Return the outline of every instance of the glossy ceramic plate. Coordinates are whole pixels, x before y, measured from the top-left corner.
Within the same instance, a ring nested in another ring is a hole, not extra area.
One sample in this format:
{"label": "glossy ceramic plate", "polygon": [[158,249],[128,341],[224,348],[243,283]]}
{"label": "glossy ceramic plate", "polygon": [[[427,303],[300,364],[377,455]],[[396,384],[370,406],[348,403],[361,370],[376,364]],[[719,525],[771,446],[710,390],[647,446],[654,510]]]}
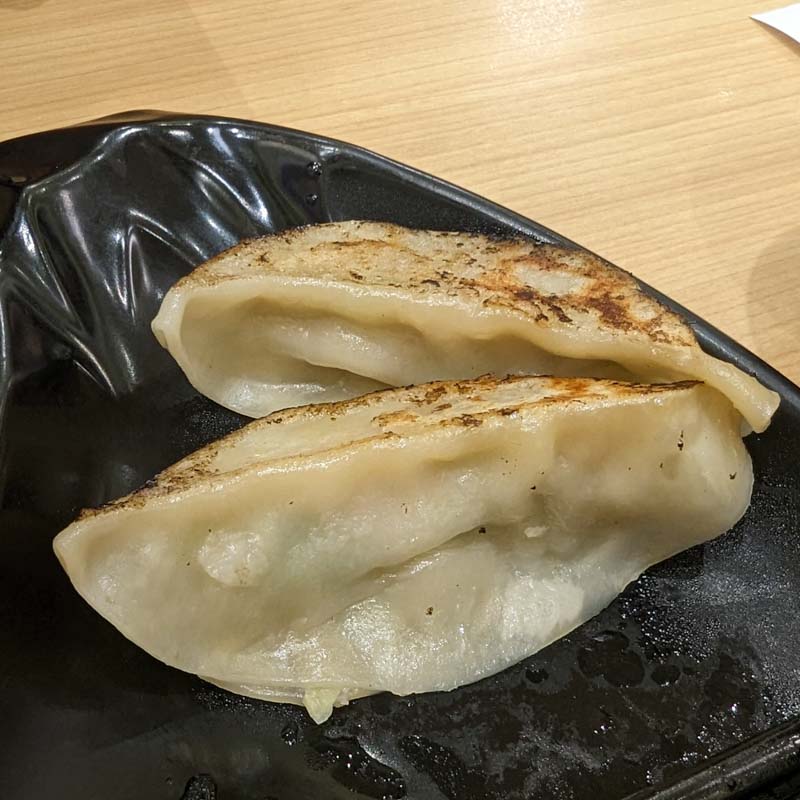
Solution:
{"label": "glossy ceramic plate", "polygon": [[683,309],[707,351],[732,361],[781,393],[783,403],[767,433],[747,439],[757,475],[752,507],[734,532],[652,569],[599,616],[542,652],[501,674],[452,692],[399,698],[384,694],[357,701],[317,728],[300,708],[242,699],[159,663],[123,637],[75,594],[51,551],[51,538],[85,506],[96,506],[135,489],[164,467],[243,423],[243,419],[199,396],[151,334],[150,322],[166,289],[194,266],[242,239],[306,223],[353,218],[380,219],[417,227],[515,234],[575,247],[561,236],[483,199],[411,169],[340,142],[271,126],[221,119],[139,114],[0,144],[0,407],[2,430],[0,481],[0,720],[0,797],[10,800],[49,798],[275,800],[378,798],[615,798],[641,791],[661,798],[742,796],[791,769],[798,752],[798,728],[791,717],[800,709],[800,649],[796,648],[800,597],[799,527],[800,392],[767,365]]}

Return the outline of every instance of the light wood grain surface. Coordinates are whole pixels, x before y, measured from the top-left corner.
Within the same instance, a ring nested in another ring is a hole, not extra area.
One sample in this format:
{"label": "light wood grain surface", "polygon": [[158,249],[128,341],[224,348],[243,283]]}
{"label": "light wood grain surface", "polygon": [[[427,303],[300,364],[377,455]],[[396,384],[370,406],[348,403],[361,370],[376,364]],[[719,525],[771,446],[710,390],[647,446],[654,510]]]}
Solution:
{"label": "light wood grain surface", "polygon": [[135,108],[215,113],[272,122],[354,142],[459,184],[549,226],[628,269],[708,319],[799,383],[800,371],[800,47],[747,17],[775,6],[766,0],[639,0],[479,0],[335,2],[275,0],[0,0],[0,139]]}

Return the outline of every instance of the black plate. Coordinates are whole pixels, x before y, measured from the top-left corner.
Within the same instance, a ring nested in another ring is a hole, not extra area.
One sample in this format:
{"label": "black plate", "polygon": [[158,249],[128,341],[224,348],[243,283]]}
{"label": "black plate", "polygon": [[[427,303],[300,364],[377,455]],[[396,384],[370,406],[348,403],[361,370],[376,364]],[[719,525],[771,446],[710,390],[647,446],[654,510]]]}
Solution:
{"label": "black plate", "polygon": [[[197,395],[148,326],[167,287],[197,264],[245,237],[324,220],[372,217],[418,227],[510,233],[576,246],[547,229],[453,186],[344,143],[275,127],[229,120],[146,114],[28,137],[0,145],[0,327],[0,408],[3,427],[0,478],[0,644],[0,797],[77,799],[213,797],[221,800],[319,798],[615,798],[660,783],[659,797],[725,797],[773,778],[797,759],[798,726],[790,719],[800,708],[800,653],[796,647],[800,589],[799,501],[800,391],[765,364],[685,310],[706,350],[733,361],[782,394],[783,402],[768,433],[748,438],[757,476],[752,508],[732,533],[650,570],[602,614],[536,656],[494,677],[450,693],[401,698],[384,695],[360,700],[317,728],[300,709],[238,698],[157,662],[121,636],[74,593],[51,551],[51,538],[85,506],[95,506],[130,491],[178,458],[240,425],[244,420]],[[760,735],[710,769],[705,759]],[[701,774],[684,779],[687,769],[706,762]]]}

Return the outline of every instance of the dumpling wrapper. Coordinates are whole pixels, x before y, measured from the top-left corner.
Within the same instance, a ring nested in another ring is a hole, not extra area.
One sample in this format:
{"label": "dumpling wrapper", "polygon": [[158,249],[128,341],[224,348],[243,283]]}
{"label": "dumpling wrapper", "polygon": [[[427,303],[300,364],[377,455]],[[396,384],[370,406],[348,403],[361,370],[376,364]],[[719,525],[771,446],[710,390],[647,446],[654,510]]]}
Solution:
{"label": "dumpling wrapper", "polygon": [[456,688],[497,672],[538,651],[597,613],[648,566],[728,530],[747,509],[752,485],[751,463],[740,436],[739,415],[722,395],[697,382],[654,386],[543,377],[444,382],[377,393],[341,403],[293,409],[254,422],[165,470],[154,484],[98,510],[86,512],[55,539],[54,549],[79,594],[126,636],[160,660],[238,693],[304,705],[318,722],[349,699],[387,690],[398,695]]}
{"label": "dumpling wrapper", "polygon": [[156,338],[168,349],[196,389],[227,408],[255,418],[288,406],[345,399],[388,386],[506,374],[577,375],[654,382],[691,378],[704,381],[728,397],[755,431],[765,430],[780,398],[736,367],[703,353],[687,323],[643,292],[630,275],[589,254],[520,240],[504,241],[471,234],[412,230],[386,223],[350,221],[301,228],[243,243],[208,261],[170,288],[152,325]]}

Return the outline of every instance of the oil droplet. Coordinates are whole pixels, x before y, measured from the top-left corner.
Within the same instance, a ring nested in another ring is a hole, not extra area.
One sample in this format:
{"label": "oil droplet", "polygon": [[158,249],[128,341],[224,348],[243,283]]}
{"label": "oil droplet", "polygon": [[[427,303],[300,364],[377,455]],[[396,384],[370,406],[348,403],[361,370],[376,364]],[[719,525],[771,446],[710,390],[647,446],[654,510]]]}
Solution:
{"label": "oil droplet", "polygon": [[549,676],[546,670],[540,668],[528,667],[525,674],[527,680],[536,685],[540,684],[546,680]]}
{"label": "oil droplet", "polygon": [[316,751],[319,758],[315,768],[328,769],[331,778],[352,792],[377,800],[399,800],[407,796],[405,781],[399,773],[368,754],[355,738],[345,737],[330,738],[326,736],[315,737],[313,731],[309,738],[311,747]]}
{"label": "oil droplet", "polygon": [[656,667],[653,671],[651,676],[653,681],[660,686],[667,686],[677,681],[680,676],[680,671],[676,665],[663,664]]}
{"label": "oil droplet", "polygon": [[588,678],[602,677],[610,684],[619,687],[638,686],[644,678],[645,673],[641,658],[637,653],[629,649],[629,639],[623,634],[616,631],[604,631],[594,636],[588,645],[581,648],[578,653],[578,666]]}
{"label": "oil droplet", "polygon": [[309,193],[311,194],[306,195],[305,200],[306,203],[311,206],[315,205],[319,199],[317,194],[313,193]]}
{"label": "oil droplet", "polygon": [[316,161],[313,161],[306,165],[306,170],[309,175],[313,177],[317,177],[321,175],[322,171],[322,166],[320,162]]}
{"label": "oil droplet", "polygon": [[210,775],[202,773],[190,778],[187,783],[182,796],[180,800],[216,800],[217,796],[217,790],[216,783]]}
{"label": "oil droplet", "polygon": [[599,725],[594,731],[595,734],[605,734],[612,730],[612,725],[608,722],[604,722]]}
{"label": "oil droplet", "polygon": [[293,721],[283,727],[280,735],[286,745],[290,747],[294,746],[300,740],[298,726]]}

